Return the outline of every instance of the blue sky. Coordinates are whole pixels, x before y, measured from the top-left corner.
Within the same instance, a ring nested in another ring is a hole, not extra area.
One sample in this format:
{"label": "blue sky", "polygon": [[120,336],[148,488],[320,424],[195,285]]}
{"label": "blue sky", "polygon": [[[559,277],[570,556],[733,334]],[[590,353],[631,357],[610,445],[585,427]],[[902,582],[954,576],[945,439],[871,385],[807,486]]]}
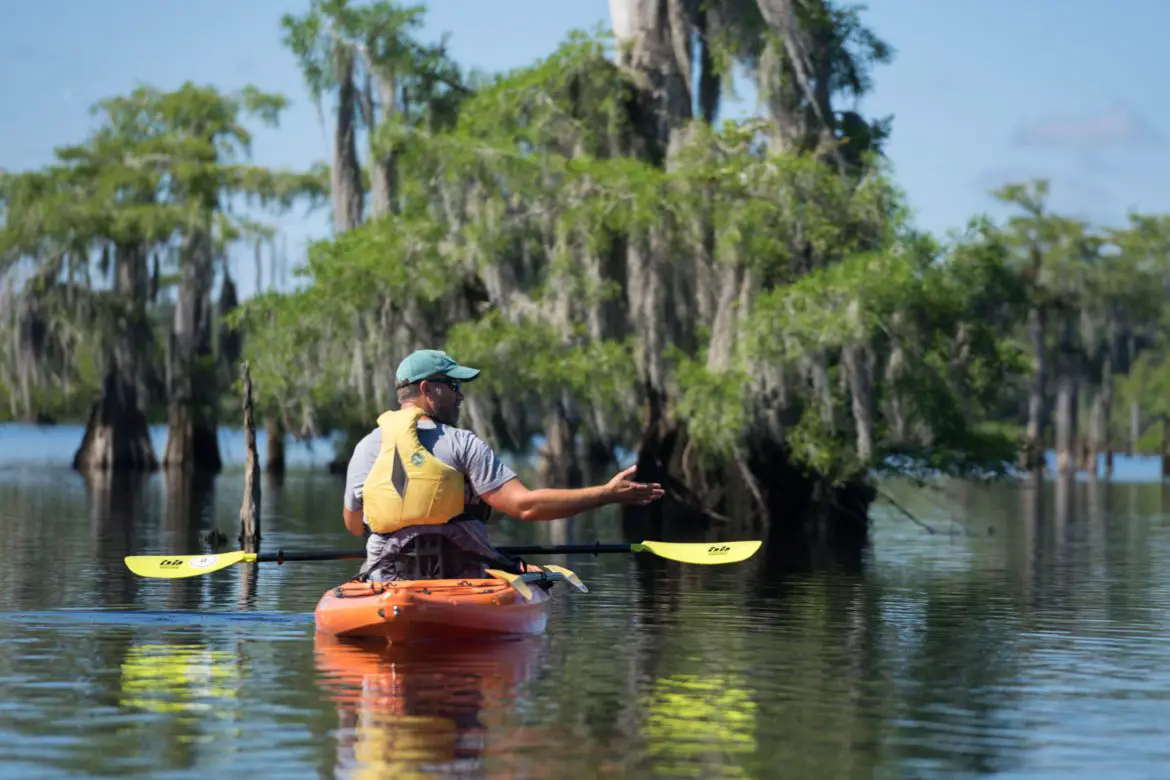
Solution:
{"label": "blue sky", "polygon": [[[1003,214],[986,192],[1002,182],[1043,175],[1053,179],[1053,207],[1100,222],[1121,222],[1129,209],[1170,212],[1170,108],[1164,78],[1170,71],[1169,0],[1123,0],[1110,4],[1085,0],[873,0],[866,22],[896,49],[895,61],[874,73],[876,87],[860,107],[869,116],[895,115],[889,152],[898,182],[907,192],[920,226],[938,232],[960,227],[975,213]],[[279,130],[257,133],[255,161],[268,165],[302,167],[327,156],[327,142],[292,56],[280,43],[279,17],[307,9],[308,0],[105,0],[6,0],[0,39],[0,169],[21,170],[49,162],[54,147],[83,139],[92,122],[87,108],[101,98],[128,91],[141,82],[172,89],[187,79],[230,89],[250,82],[293,99]],[[551,51],[569,30],[608,23],[608,0],[430,0],[424,39],[450,32],[452,53],[463,65],[495,70],[524,65]],[[281,219],[295,260],[307,241],[327,234],[327,216],[290,214]],[[242,294],[251,292],[251,270],[239,273]]]}

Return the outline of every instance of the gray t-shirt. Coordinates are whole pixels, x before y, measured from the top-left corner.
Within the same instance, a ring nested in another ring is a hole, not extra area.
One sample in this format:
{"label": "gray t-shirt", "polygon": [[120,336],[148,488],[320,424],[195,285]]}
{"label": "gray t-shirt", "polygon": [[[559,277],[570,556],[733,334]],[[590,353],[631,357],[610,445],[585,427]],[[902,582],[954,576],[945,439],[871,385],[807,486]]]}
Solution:
{"label": "gray t-shirt", "polygon": [[[481,495],[493,491],[517,476],[513,470],[499,460],[493,451],[473,431],[454,427],[426,419],[420,419],[417,424],[419,438],[424,447],[440,461],[465,475],[465,505],[482,504]],[[345,507],[351,511],[363,510],[362,487],[370,472],[381,449],[382,441],[381,429],[376,428],[357,444],[348,465],[344,501]]]}

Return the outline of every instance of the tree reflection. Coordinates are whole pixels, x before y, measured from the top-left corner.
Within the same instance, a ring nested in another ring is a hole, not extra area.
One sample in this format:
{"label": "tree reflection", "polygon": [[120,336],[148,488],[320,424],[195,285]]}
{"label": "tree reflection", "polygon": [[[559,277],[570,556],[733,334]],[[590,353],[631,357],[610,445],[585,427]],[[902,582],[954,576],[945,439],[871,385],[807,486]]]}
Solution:
{"label": "tree reflection", "polygon": [[[204,549],[204,535],[214,524],[214,480],[198,472],[193,473],[175,469],[163,470],[166,489],[165,510],[162,523],[165,537],[162,550],[184,555]],[[227,577],[204,578],[193,577],[171,580],[165,605],[171,609],[198,609],[201,605],[203,587],[209,587],[217,591],[231,586]]]}
{"label": "tree reflection", "polygon": [[124,566],[123,557],[136,552],[134,548],[134,538],[145,512],[146,496],[150,475],[140,472],[91,471],[80,476],[85,481],[95,564],[100,574],[95,583],[101,604],[109,606],[131,605],[135,602],[140,580]]}

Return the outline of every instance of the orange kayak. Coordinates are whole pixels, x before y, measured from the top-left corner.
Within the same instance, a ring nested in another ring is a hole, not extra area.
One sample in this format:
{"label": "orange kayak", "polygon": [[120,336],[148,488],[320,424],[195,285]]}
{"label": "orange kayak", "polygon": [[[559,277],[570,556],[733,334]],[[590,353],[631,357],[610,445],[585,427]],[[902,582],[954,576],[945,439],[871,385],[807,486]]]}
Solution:
{"label": "orange kayak", "polygon": [[423,640],[532,635],[542,633],[546,628],[549,610],[549,590],[557,581],[569,579],[579,589],[585,589],[570,571],[535,571],[522,575],[503,574],[483,579],[423,580],[392,582],[349,582],[324,592],[315,609],[316,629],[322,634],[339,637],[365,637],[385,639],[393,643]]}

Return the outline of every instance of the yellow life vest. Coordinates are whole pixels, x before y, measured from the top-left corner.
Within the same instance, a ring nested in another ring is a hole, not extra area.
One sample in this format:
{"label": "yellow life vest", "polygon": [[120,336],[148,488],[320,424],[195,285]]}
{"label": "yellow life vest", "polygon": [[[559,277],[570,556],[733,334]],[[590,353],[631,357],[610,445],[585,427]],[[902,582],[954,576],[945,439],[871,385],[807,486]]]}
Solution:
{"label": "yellow life vest", "polygon": [[442,524],[463,513],[465,504],[465,483],[462,473],[442,462],[423,446],[418,436],[417,421],[425,413],[416,407],[382,413],[377,421],[382,437],[380,451],[363,486],[363,503],[367,522],[373,533],[388,534],[408,526]]}

